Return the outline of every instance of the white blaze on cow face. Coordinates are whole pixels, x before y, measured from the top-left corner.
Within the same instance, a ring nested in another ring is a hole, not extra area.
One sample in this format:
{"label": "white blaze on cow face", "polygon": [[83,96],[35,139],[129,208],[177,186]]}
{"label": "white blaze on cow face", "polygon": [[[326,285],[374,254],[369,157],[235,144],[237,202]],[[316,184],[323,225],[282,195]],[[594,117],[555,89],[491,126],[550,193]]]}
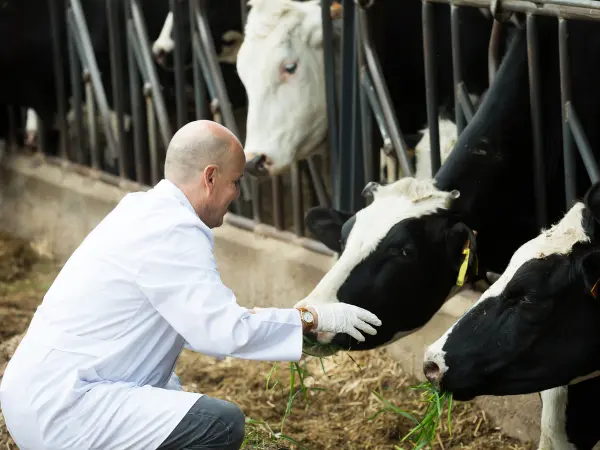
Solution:
{"label": "white blaze on cow face", "polygon": [[[296,304],[296,307],[339,302],[338,295],[339,290],[355,267],[369,256],[395,225],[408,219],[413,219],[432,214],[441,210],[448,209],[451,203],[458,195],[458,191],[446,192],[436,189],[432,180],[417,180],[413,178],[405,177],[391,184],[378,187],[373,193],[373,202],[355,215],[355,222],[347,238],[343,252],[333,266],[308,296]],[[319,343],[329,343],[334,335],[330,333],[322,333],[317,336]],[[418,328],[402,332],[396,332],[393,339],[398,339],[417,330]],[[384,327],[386,318],[382,318]]]}
{"label": "white blaze on cow face", "polygon": [[560,221],[549,229],[541,232],[538,236],[522,245],[513,255],[505,271],[493,285],[483,293],[476,303],[435,342],[426,349],[424,356],[424,363],[426,367],[430,362],[436,366],[436,376],[443,380],[443,375],[449,371],[445,346],[454,329],[467,318],[473,309],[488,301],[500,301],[502,294],[519,269],[530,260],[542,259],[551,255],[565,255],[571,252],[575,244],[590,242],[590,238],[584,229],[582,220],[585,207],[583,203],[579,202],[574,205],[564,216]]}
{"label": "white blaze on cow face", "polygon": [[321,7],[319,1],[296,2],[289,0],[250,0],[252,8],[248,14],[244,40],[237,55],[237,68],[239,76],[246,90],[248,99],[247,131],[245,150],[248,161],[258,154],[266,155],[266,167],[271,175],[279,173],[290,165],[295,159],[302,158],[324,147],[327,131],[326,101],[322,43]]}

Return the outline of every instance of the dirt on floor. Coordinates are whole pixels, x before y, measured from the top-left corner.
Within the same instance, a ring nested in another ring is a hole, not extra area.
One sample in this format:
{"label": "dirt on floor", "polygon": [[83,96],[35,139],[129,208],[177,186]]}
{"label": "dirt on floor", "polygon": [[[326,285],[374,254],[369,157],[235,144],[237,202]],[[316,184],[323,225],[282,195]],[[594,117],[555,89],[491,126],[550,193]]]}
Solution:
{"label": "dirt on floor", "polygon": [[[419,383],[403,372],[399,364],[383,349],[366,352],[343,353],[323,359],[308,357],[300,363],[307,394],[300,390],[299,374],[295,371],[294,392],[298,392],[287,415],[286,410],[290,394],[290,363],[268,363],[227,358],[221,361],[186,350],[182,354],[176,368],[185,390],[200,392],[229,400],[239,405],[248,419],[246,441],[243,448],[272,450],[285,449],[411,449],[413,445],[400,441],[414,425],[409,419],[388,410],[375,415],[387,405],[373,393],[378,392],[390,404],[421,418],[426,408],[420,393],[409,387]],[[36,308],[61,266],[41,256],[28,243],[5,235],[0,235],[0,378]],[[533,445],[504,436],[491,419],[471,402],[454,402],[452,409],[452,434],[448,433],[446,409],[443,413],[440,428],[431,448],[446,450],[470,449],[487,450],[497,449],[534,450]],[[17,449],[7,432],[0,413],[0,449]]]}

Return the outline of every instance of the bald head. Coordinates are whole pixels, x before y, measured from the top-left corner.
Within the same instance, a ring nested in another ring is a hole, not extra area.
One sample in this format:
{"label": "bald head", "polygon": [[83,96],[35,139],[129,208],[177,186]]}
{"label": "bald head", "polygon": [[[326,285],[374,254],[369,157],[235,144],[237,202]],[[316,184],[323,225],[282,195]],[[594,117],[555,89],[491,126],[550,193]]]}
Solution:
{"label": "bald head", "polygon": [[188,123],[178,130],[170,141],[166,154],[164,171],[165,178],[180,186],[189,183],[199,176],[208,165],[227,166],[233,160],[241,158],[245,159],[241,143],[229,129],[215,122],[207,120],[199,120]]}

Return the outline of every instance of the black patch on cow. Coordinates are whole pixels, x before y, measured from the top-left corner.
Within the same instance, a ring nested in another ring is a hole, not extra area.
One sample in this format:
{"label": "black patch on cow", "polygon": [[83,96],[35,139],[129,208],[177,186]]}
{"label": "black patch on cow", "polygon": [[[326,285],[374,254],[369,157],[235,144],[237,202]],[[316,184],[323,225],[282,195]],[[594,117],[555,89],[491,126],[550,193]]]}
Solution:
{"label": "black patch on cow", "polygon": [[594,249],[588,244],[576,244],[569,255],[554,254],[542,259],[530,260],[521,266],[499,296],[487,298],[464,315],[457,323],[444,344],[445,360],[448,370],[442,378],[441,387],[454,393],[456,400],[465,400],[480,395],[510,395],[530,393],[566,384],[576,377],[597,370],[600,351],[600,304],[588,291],[600,275],[600,251]]}

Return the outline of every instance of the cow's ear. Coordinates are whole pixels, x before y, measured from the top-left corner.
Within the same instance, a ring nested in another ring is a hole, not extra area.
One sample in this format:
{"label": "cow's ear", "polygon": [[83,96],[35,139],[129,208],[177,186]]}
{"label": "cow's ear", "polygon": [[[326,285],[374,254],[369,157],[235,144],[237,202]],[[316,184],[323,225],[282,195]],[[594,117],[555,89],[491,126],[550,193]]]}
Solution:
{"label": "cow's ear", "polygon": [[600,250],[594,249],[585,254],[581,259],[578,268],[579,273],[584,285],[585,292],[597,297],[600,292]]}
{"label": "cow's ear", "polygon": [[341,238],[342,228],[345,222],[351,218],[354,214],[324,207],[313,207],[306,213],[305,222],[308,229],[314,236],[319,241],[333,251],[339,253],[341,252]]}
{"label": "cow's ear", "polygon": [[[446,242],[450,260],[453,268],[459,272],[459,278],[458,282],[462,284],[465,276],[468,278],[477,274],[478,268],[477,250],[476,233],[464,223],[460,222],[453,225],[447,234],[447,242]],[[464,253],[465,248],[469,252]],[[468,256],[465,267],[465,259]]]}
{"label": "cow's ear", "polygon": [[586,207],[597,222],[600,223],[600,182],[596,182],[589,188],[585,195],[584,199],[584,203]]}

